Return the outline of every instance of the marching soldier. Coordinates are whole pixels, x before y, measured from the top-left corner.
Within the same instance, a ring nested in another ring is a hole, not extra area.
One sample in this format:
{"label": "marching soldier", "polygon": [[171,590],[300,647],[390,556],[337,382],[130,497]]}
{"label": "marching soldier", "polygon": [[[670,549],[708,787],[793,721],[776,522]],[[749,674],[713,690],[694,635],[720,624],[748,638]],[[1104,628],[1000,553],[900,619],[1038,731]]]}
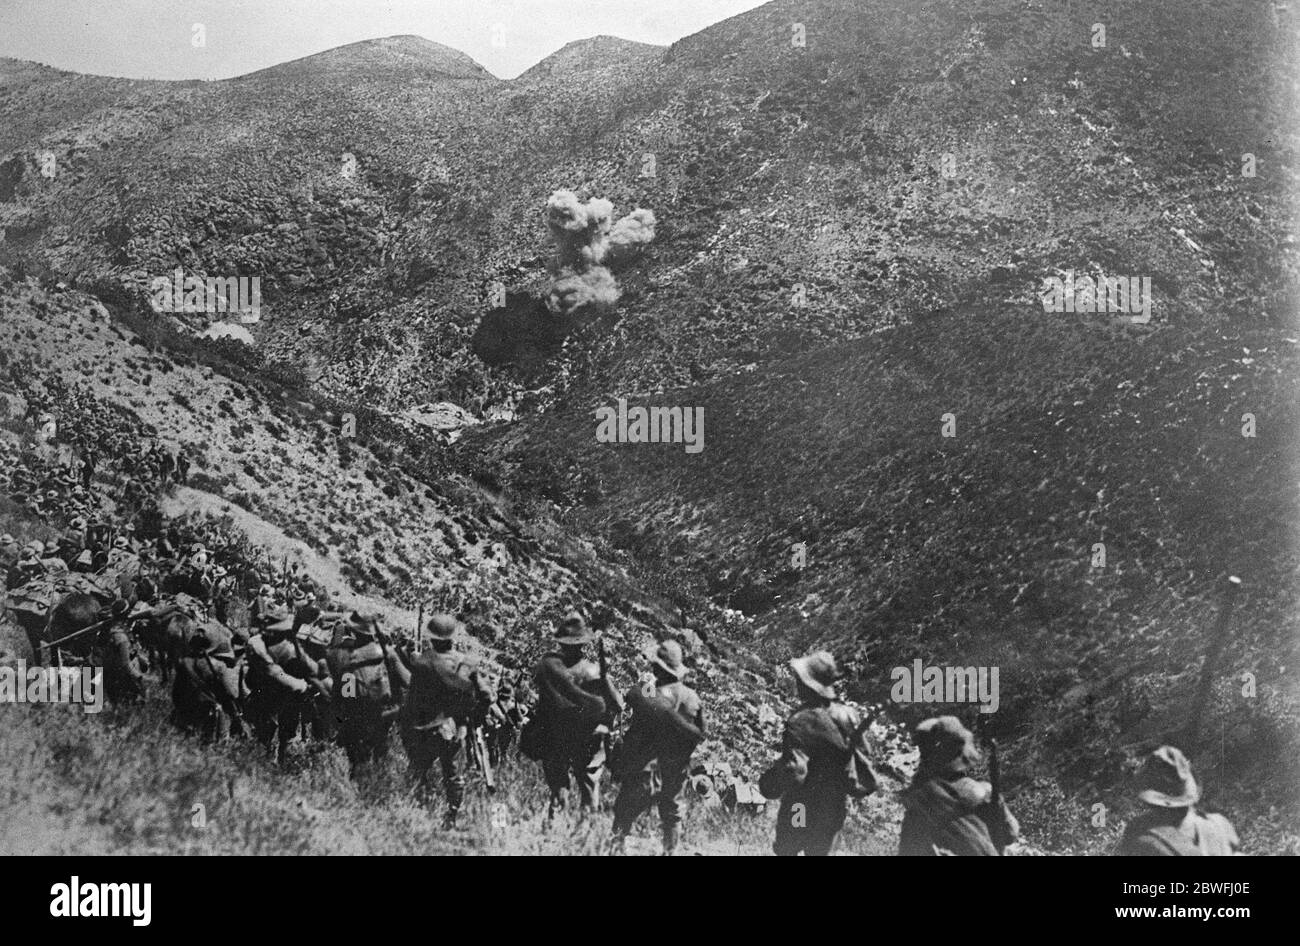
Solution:
{"label": "marching soldier", "polygon": [[305,718],[311,719],[310,704],[318,697],[331,695],[328,667],[305,652],[296,637],[294,618],[286,616],[264,626],[260,632],[250,637],[246,650],[250,718],[259,741],[282,762],[287,756],[287,747]]}
{"label": "marching soldier", "polygon": [[1179,749],[1166,745],[1157,749],[1147,758],[1139,775],[1139,799],[1148,809],[1128,823],[1116,854],[1132,856],[1230,856],[1239,854],[1240,842],[1233,825],[1221,814],[1201,812],[1195,807],[1200,798],[1200,789],[1191,771],[1190,763]]}
{"label": "marching soldier", "polygon": [[865,739],[865,727],[857,712],[839,700],[834,686],[840,676],[834,657],[824,651],[790,661],[801,706],[786,721],[780,759],[760,778],[759,789],[766,798],[781,798],[773,850],[779,856],[824,856],[830,853],[847,814],[847,797],[866,797],[877,788]]}
{"label": "marching soldier", "polygon": [[539,700],[532,723],[538,735],[537,748],[550,794],[548,819],[566,803],[572,780],[577,784],[581,810],[599,807],[599,782],[606,763],[606,741],[613,719],[622,709],[621,696],[613,689],[603,668],[586,657],[585,647],[595,639],[581,615],[571,612],[559,625],[556,638],[558,651],[543,657],[534,671]]}
{"label": "marching soldier", "polygon": [[683,808],[682,791],[688,776],[691,754],[705,735],[701,699],[684,681],[686,673],[681,646],[675,640],[667,640],[647,655],[655,681],[629,689],[625,703],[632,708],[632,720],[624,738],[616,767],[623,786],[614,803],[613,839],[616,850],[620,850],[636,819],[653,804],[658,804],[664,853],[671,855],[679,842]]}
{"label": "marching soldier", "polygon": [[490,709],[485,725],[485,734],[490,762],[494,767],[499,765],[516,743],[520,732],[527,723],[528,712],[521,695],[510,681],[502,681],[497,689],[497,697]]}
{"label": "marching soldier", "polygon": [[332,707],[336,724],[336,740],[348,755],[352,777],[356,777],[360,768],[367,763],[381,759],[387,754],[389,732],[410,676],[380,628],[380,616],[376,614],[360,614],[354,611],[338,624],[329,645],[326,657],[333,681]]}
{"label": "marching soldier", "polygon": [[189,641],[189,651],[177,664],[172,694],[174,723],[182,728],[196,733],[205,741],[223,739],[232,734],[243,735],[244,729],[240,705],[242,684],[236,658],[229,639],[209,625],[200,629]]}
{"label": "marching soldier", "polygon": [[1005,848],[1018,837],[1019,826],[1002,799],[995,796],[991,783],[970,778],[967,770],[980,759],[972,734],[955,716],[943,716],[925,720],[916,727],[915,741],[920,751],[920,761],[911,786],[901,794],[905,812],[901,830],[899,852],[900,856],[1000,856]]}
{"label": "marching soldier", "polygon": [[411,773],[421,794],[427,794],[434,763],[440,766],[447,797],[448,809],[443,827],[454,828],[464,795],[465,777],[457,768],[457,758],[469,734],[469,728],[481,720],[494,699],[492,690],[473,658],[453,652],[454,639],[464,628],[460,621],[448,614],[437,614],[428,620],[427,629],[431,639],[430,649],[410,659],[410,687],[400,713],[401,736],[409,758]]}

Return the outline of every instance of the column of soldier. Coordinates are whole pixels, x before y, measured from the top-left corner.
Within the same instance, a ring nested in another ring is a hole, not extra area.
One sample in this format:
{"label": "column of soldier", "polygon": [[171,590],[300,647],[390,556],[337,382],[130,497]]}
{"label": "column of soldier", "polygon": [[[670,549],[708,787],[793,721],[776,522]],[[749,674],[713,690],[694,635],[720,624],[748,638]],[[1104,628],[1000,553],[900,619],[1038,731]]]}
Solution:
{"label": "column of soldier", "polygon": [[[688,684],[687,658],[677,640],[664,640],[647,652],[638,683],[623,693],[612,683],[601,643],[580,614],[570,613],[555,629],[554,650],[535,665],[530,680],[536,703],[526,707],[520,678],[496,687],[476,659],[455,646],[466,628],[453,615],[436,614],[423,626],[423,647],[384,630],[379,615],[348,610],[315,590],[295,569],[274,577],[269,556],[226,569],[199,543],[184,544],[175,532],[150,544],[138,543],[129,527],[111,543],[119,555],[142,553],[147,564],[134,609],[116,608],[98,658],[120,665],[138,647],[148,651],[172,687],[174,722],[207,740],[251,732],[276,758],[285,759],[291,739],[303,732],[343,747],[355,776],[387,754],[392,729],[397,728],[417,792],[429,798],[437,768],[446,798],[445,827],[455,827],[464,800],[467,770],[477,770],[491,791],[494,767],[512,750],[539,762],[549,792],[548,821],[559,809],[598,810],[606,771],[621,785],[613,804],[612,847],[619,851],[640,815],[657,808],[665,854],[678,849],[691,788],[692,758],[706,731],[702,700]],[[820,652],[789,661],[798,705],[786,722],[778,757],[757,783],[763,797],[780,800],[773,849],[779,855],[824,855],[834,850],[851,803],[878,790],[866,721],[839,697],[840,675],[833,655]],[[905,812],[898,845],[900,855],[999,855],[1018,840],[1018,825],[996,785],[972,776],[981,756],[971,732],[953,715],[927,719],[913,731],[920,761],[911,785],[900,794]],[[1227,819],[1198,811],[1199,789],[1187,759],[1176,747],[1163,746],[1146,758],[1138,795],[1146,811],[1128,824],[1118,852],[1162,856],[1233,854],[1240,846]],[[0,560],[16,559],[7,576],[10,588],[29,580],[46,565],[35,545],[22,550],[6,535],[0,538]],[[235,577],[257,584],[248,604],[248,629],[229,629],[223,621]],[[100,561],[101,551],[78,519],[56,548],[68,559]],[[106,666],[111,699],[140,698],[144,683],[139,669]]]}

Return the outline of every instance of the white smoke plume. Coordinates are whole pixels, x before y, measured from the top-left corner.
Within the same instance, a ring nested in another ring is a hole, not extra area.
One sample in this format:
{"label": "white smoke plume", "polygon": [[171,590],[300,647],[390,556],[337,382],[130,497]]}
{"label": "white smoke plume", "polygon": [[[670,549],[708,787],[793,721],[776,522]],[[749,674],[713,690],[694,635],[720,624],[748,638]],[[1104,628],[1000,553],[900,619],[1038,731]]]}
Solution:
{"label": "white smoke plume", "polygon": [[612,222],[613,206],[607,199],[594,198],[584,203],[572,191],[560,190],[552,194],[546,204],[546,219],[556,250],[551,269],[553,278],[547,302],[548,307],[553,313],[566,315],[581,307],[613,305],[619,299],[619,290],[615,279],[605,264],[652,241],[655,234],[655,218],[652,211],[638,208],[616,222]]}

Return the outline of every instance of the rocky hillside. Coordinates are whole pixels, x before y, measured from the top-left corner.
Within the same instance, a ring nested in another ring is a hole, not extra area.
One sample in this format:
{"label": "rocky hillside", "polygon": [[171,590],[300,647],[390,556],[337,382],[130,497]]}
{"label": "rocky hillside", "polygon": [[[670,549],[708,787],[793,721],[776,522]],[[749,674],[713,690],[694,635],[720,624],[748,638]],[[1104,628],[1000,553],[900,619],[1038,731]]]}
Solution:
{"label": "rocky hillside", "polygon": [[[881,700],[890,668],[914,660],[1001,665],[1005,699],[985,728],[1011,745],[1009,772],[1031,828],[1058,849],[1095,849],[1089,804],[1123,808],[1125,766],[1140,749],[1181,726],[1224,573],[1246,583],[1210,716],[1217,737],[1195,748],[1213,803],[1231,808],[1258,851],[1295,849],[1300,806],[1296,793],[1296,344],[1297,22],[1285,6],[1248,0],[1145,4],[1095,0],[776,0],[660,50],[602,37],[570,45],[512,82],[496,80],[453,51],[407,37],[359,44],[222,83],[160,83],[81,77],[11,61],[0,66],[0,260],[16,276],[2,293],[23,353],[57,373],[79,373],[174,437],[208,444],[211,491],[309,544],[364,590],[410,600],[405,588],[466,585],[531,647],[532,619],[568,597],[607,602],[640,636],[663,630],[678,607],[710,633],[708,683],[733,719],[727,739],[746,752],[784,657],[819,643],[847,656],[860,697]],[[91,291],[142,339],[162,332],[140,314],[149,279],[181,267],[188,273],[260,276],[265,290],[256,350],[166,371],[130,337],[78,324],[27,277]],[[568,325],[546,320],[549,248],[541,208],[557,187],[655,211],[656,241],[618,269],[619,305]],[[1139,328],[1104,317],[1044,313],[1036,298],[1044,278],[1069,272],[1150,277],[1153,321]],[[705,451],[597,444],[592,411],[615,400],[706,408]],[[514,421],[478,426],[448,453],[385,434],[383,415],[441,400]],[[376,445],[345,461],[330,416],[299,413],[298,402],[365,411]],[[241,378],[244,374],[291,381],[264,390]]]}
{"label": "rocky hillside", "polygon": [[[91,79],[10,63],[0,110],[27,115],[0,134],[12,196],[0,205],[6,260],[66,277],[116,279],[141,292],[150,276],[173,270],[262,276],[268,302],[258,342],[282,358],[312,363],[325,389],[357,391],[386,409],[435,400],[503,402],[523,386],[638,391],[695,382],[865,334],[985,290],[1001,300],[1029,298],[1044,272],[1124,268],[1153,276],[1160,320],[1175,299],[1232,317],[1283,312],[1295,294],[1285,226],[1294,145],[1286,117],[1294,111],[1295,23],[1263,2],[1196,2],[1187,7],[1047,0],[814,0],[779,0],[688,37],[666,51],[600,38],[568,46],[515,81],[498,82],[455,53],[409,37],[358,44],[227,82],[169,84]],[[627,274],[617,322],[599,321],[541,370],[486,369],[469,349],[492,283],[540,295],[548,252],[539,213],[547,195],[559,185],[654,209],[662,224],[654,250]],[[54,177],[42,177],[37,153],[56,155]],[[1242,177],[1242,154],[1255,154],[1260,172]]]}

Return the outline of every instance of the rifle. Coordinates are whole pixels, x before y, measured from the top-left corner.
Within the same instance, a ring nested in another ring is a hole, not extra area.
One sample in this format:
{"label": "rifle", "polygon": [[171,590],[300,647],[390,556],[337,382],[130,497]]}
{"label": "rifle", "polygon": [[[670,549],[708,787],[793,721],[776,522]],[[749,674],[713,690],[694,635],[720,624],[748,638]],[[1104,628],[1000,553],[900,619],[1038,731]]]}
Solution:
{"label": "rifle", "polygon": [[495,781],[487,747],[481,724],[476,723],[469,726],[467,733],[467,739],[471,756],[476,766],[482,775],[489,794],[495,794]]}
{"label": "rifle", "polygon": [[989,771],[991,787],[991,793],[990,800],[993,805],[997,805],[1002,801],[999,757],[997,741],[991,737],[988,741],[989,753]]}
{"label": "rifle", "polygon": [[1226,643],[1227,632],[1237,593],[1241,587],[1241,579],[1236,576],[1228,576],[1217,618],[1208,635],[1209,640],[1197,691],[1195,695],[1186,731],[1185,740],[1189,747],[1197,743],[1202,715],[1210,694],[1214,677],[1217,671],[1219,659]]}
{"label": "rifle", "polygon": [[425,603],[423,600],[419,603],[415,642],[417,655],[422,652],[422,641],[424,622],[423,618]]}

